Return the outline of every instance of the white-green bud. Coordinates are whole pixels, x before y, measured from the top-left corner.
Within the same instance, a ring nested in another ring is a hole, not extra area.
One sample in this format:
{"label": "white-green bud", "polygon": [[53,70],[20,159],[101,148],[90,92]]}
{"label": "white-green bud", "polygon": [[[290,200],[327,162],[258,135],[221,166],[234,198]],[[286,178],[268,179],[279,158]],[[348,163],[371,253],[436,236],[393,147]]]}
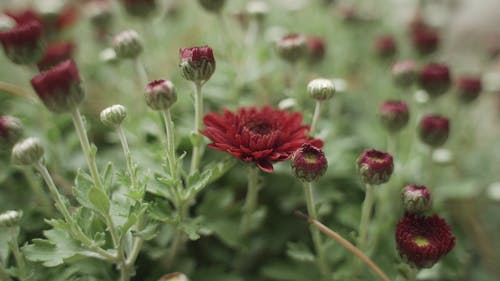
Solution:
{"label": "white-green bud", "polygon": [[328,79],[320,78],[319,79],[315,79],[309,82],[308,86],[307,87],[308,92],[311,97],[319,101],[324,101],[329,99],[334,96],[335,91],[335,87],[332,81]]}
{"label": "white-green bud", "polygon": [[127,114],[127,108],[121,105],[117,104],[118,105],[113,105],[102,110],[100,114],[100,119],[103,124],[112,128],[115,128],[121,125],[124,119],[126,118]]}
{"label": "white-green bud", "polygon": [[158,281],[189,281],[189,279],[184,274],[179,272],[174,272],[176,273],[172,273],[164,276]]}
{"label": "white-green bud", "polygon": [[141,53],[143,49],[142,44],[140,41],[139,36],[137,32],[133,30],[127,30],[118,34],[113,37],[113,48],[117,56],[118,57],[124,59],[133,59],[137,57]]}
{"label": "white-green bud", "polygon": [[22,211],[18,211],[10,210],[0,214],[0,227],[13,227],[18,225],[20,220],[22,216]]}
{"label": "white-green bud", "polygon": [[248,2],[246,9],[249,15],[253,17],[259,21],[262,21],[268,13],[269,11],[269,5],[267,2],[260,0],[255,0]]}
{"label": "white-green bud", "polygon": [[18,165],[31,165],[39,161],[42,157],[44,153],[44,149],[38,138],[30,137],[19,142],[13,147],[11,155],[12,163]]}
{"label": "white-green bud", "polygon": [[145,96],[146,102],[149,107],[154,110],[165,110],[169,108],[176,102],[177,98],[175,88],[173,84],[170,80],[165,80],[162,79],[158,80],[154,80],[148,84],[145,90]]}

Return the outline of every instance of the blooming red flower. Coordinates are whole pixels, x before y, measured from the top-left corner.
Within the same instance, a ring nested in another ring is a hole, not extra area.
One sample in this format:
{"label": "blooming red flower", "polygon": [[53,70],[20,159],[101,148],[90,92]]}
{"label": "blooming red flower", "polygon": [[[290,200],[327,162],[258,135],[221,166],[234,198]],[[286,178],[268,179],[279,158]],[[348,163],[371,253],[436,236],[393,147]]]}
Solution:
{"label": "blooming red flower", "polygon": [[30,21],[30,22],[18,25],[11,29],[6,31],[0,32],[0,39],[7,57],[13,62],[17,64],[28,64],[36,62],[43,54],[42,25],[36,21]]}
{"label": "blooming red flower", "polygon": [[452,235],[450,226],[442,219],[436,215],[428,217],[409,214],[405,214],[398,224],[396,230],[396,238],[397,248],[400,255],[408,264],[418,268],[430,268],[442,257],[452,250],[455,245],[455,239]]}
{"label": "blooming red flower", "polygon": [[54,66],[63,61],[70,59],[73,55],[75,47],[74,43],[67,41],[62,42],[58,42],[49,44],[45,52],[44,57],[36,64],[40,70],[44,70],[48,69],[53,66]]}
{"label": "blooming red flower", "polygon": [[222,114],[212,113],[205,115],[203,119],[206,129],[201,132],[213,142],[207,146],[213,149],[227,152],[245,162],[255,162],[260,169],[267,172],[273,172],[273,167],[272,162],[283,161],[289,159],[294,152],[304,143],[310,143],[317,147],[322,147],[322,141],[318,139],[310,139],[307,135],[310,127],[302,124],[302,115],[299,113],[283,111],[267,106],[259,109],[255,107],[246,107],[238,109],[236,113],[226,110]]}
{"label": "blooming red flower", "polygon": [[36,76],[31,79],[31,83],[36,93],[48,109],[54,112],[65,112],[70,111],[77,107],[83,100],[84,96],[84,92],[80,84],[79,70],[73,60],[67,60]]}

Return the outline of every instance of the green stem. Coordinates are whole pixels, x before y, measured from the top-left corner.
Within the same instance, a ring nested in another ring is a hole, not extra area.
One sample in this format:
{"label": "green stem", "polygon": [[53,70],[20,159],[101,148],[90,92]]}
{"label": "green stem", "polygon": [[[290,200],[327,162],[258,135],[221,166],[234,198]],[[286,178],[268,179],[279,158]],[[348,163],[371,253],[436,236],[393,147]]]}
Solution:
{"label": "green stem", "polygon": [[359,230],[358,247],[362,250],[366,250],[367,244],[368,231],[370,224],[371,215],[371,211],[373,207],[374,201],[374,193],[372,185],[366,183],[366,193],[364,203],[363,201],[361,220]]}
{"label": "green stem", "polygon": [[321,101],[316,101],[315,108],[311,125],[309,134],[310,136],[314,136],[314,135],[318,120],[319,120],[321,109],[321,105],[322,105]]}
{"label": "green stem", "polygon": [[[310,224],[310,230],[312,237],[313,242],[318,259],[318,265],[320,269],[325,280],[330,280],[331,273],[325,259],[321,238],[320,234],[319,229]],[[318,218],[315,206],[315,202],[313,194],[313,186],[311,182],[306,182],[308,183],[304,183],[304,191],[308,213],[309,217],[314,220],[318,220]]]}
{"label": "green stem", "polygon": [[45,166],[41,162],[35,163],[35,168],[39,171],[47,185],[51,194],[56,202],[55,204],[56,208],[63,216],[65,220],[69,225],[71,230],[72,236],[76,239],[80,241],[90,250],[100,255],[104,259],[113,263],[117,261],[117,257],[109,253],[103,249],[95,245],[94,241],[89,238],[80,228],[75,222],[72,218],[63,200],[62,196],[59,192],[50,174]]}
{"label": "green stem", "polygon": [[134,66],[137,77],[138,75],[139,80],[138,80],[140,84],[139,87],[141,89],[145,88],[149,81],[146,69],[139,57],[138,56],[134,61]]}
{"label": "green stem", "polygon": [[[95,151],[92,151],[89,141],[82,118],[82,117],[78,108],[75,108],[72,113],[73,122],[80,140],[81,146],[85,156],[93,181],[97,188],[105,192],[100,175],[98,171],[95,159]],[[119,237],[118,232],[109,212],[106,214],[104,214],[104,218],[109,228],[110,232],[115,248],[120,249],[120,241]],[[119,253],[119,255],[123,255],[123,253]]]}
{"label": "green stem", "polygon": [[190,171],[191,174],[195,173],[198,169],[200,163],[202,146],[202,141],[200,133],[200,130],[202,126],[203,107],[202,84],[201,82],[195,82],[195,88],[194,99],[195,109],[194,134],[195,142],[194,140],[192,155]]}
{"label": "green stem", "polygon": [[169,109],[162,111],[166,130],[166,135],[167,157],[167,161],[169,165],[170,173],[173,178],[176,178],[177,170],[175,148],[174,127]]}
{"label": "green stem", "polygon": [[[182,247],[185,240],[184,233],[180,227],[177,227],[177,229],[174,238],[170,247],[169,253],[166,262],[166,267],[169,268],[172,266],[177,255],[177,254]],[[178,222],[179,224],[183,222],[187,216],[188,212],[188,206],[187,208],[186,202],[182,202],[178,207]]]}
{"label": "green stem", "polygon": [[11,239],[8,243],[15,258],[18,269],[19,275],[19,279],[22,281],[28,280],[29,275],[26,271],[26,264],[24,258],[21,253],[19,249],[19,246],[17,238],[19,232],[19,228],[17,227],[11,227],[9,230]]}
{"label": "green stem", "polygon": [[411,268],[409,272],[408,279],[407,281],[417,281],[418,269],[412,268]]}
{"label": "green stem", "polygon": [[32,170],[23,168],[21,170],[32,191],[36,197],[36,200],[40,203],[43,214],[47,216],[51,216],[53,210],[51,206],[51,200],[43,190],[41,186],[38,181],[35,180],[35,176]]}
{"label": "green stem", "polygon": [[390,132],[387,137],[387,152],[391,153],[391,155],[396,156],[397,156],[397,134]]}
{"label": "green stem", "polygon": [[118,126],[117,130],[120,140],[124,154],[126,159],[128,172],[129,172],[130,176],[131,185],[133,189],[138,189],[136,175],[134,169],[131,155],[127,140],[122,126]]}
{"label": "green stem", "polygon": [[244,214],[241,223],[241,231],[243,235],[247,234],[251,230],[252,226],[252,222],[251,218],[257,206],[258,198],[258,193],[260,188],[259,181],[259,170],[255,167],[251,166],[253,167],[249,167],[247,192],[243,208]]}
{"label": "green stem", "polygon": [[0,262],[0,280],[11,281],[10,275],[7,272],[4,266]]}
{"label": "green stem", "polygon": [[92,177],[95,185],[100,189],[103,190],[103,186],[97,167],[95,160],[95,153],[92,151],[82,118],[81,114],[78,108],[75,108],[72,112],[72,116],[74,125],[81,144],[82,149],[85,157]]}

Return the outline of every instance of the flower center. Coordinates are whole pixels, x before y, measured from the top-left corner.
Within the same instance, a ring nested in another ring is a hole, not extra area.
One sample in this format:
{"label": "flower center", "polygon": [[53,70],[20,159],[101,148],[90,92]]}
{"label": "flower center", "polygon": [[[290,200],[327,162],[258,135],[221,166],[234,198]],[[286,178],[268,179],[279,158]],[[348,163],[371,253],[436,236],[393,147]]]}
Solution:
{"label": "flower center", "polygon": [[413,239],[415,244],[420,247],[425,247],[429,245],[430,243],[428,239],[422,236],[417,236]]}
{"label": "flower center", "polygon": [[250,121],[246,126],[250,131],[257,134],[264,135],[269,134],[272,130],[273,132],[273,126],[269,123],[265,121]]}

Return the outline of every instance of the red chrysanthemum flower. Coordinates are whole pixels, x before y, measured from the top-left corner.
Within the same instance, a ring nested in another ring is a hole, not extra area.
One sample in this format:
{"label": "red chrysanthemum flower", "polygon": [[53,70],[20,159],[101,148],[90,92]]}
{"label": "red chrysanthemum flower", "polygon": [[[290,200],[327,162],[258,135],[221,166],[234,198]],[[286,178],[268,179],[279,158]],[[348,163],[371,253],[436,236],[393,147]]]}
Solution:
{"label": "red chrysanthemum flower", "polygon": [[455,239],[452,235],[450,226],[442,219],[435,215],[428,217],[409,214],[405,214],[398,224],[396,230],[396,238],[397,248],[400,255],[407,263],[417,268],[430,268],[442,257],[452,250],[455,245]]}
{"label": "red chrysanthemum flower", "polygon": [[283,161],[289,159],[294,152],[304,143],[310,143],[317,147],[322,147],[323,143],[318,139],[310,139],[307,135],[310,127],[302,124],[302,114],[298,113],[283,111],[266,106],[260,109],[253,107],[239,108],[236,113],[226,110],[221,114],[212,113],[205,115],[204,122],[206,129],[201,133],[213,141],[208,146],[216,150],[225,151],[238,158],[246,162],[255,162],[260,169],[267,172],[273,172],[273,162]]}
{"label": "red chrysanthemum flower", "polygon": [[45,70],[51,67],[56,65],[61,62],[72,58],[75,47],[74,43],[67,41],[63,41],[65,42],[60,42],[52,43],[48,45],[43,58],[37,63],[39,70]]}

